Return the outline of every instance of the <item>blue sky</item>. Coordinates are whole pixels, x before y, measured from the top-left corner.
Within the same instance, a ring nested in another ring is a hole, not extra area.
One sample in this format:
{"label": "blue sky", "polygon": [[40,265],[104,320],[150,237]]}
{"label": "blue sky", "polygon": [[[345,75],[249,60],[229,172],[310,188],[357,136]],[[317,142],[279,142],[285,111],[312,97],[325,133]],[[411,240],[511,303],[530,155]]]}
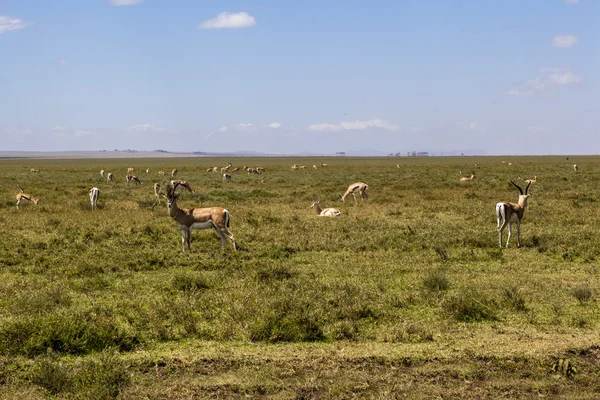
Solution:
{"label": "blue sky", "polygon": [[230,152],[313,153],[355,152],[367,149],[383,153],[413,150],[491,154],[595,154],[600,152],[600,97],[598,93],[600,72],[600,0],[476,0],[304,1],[91,0],[0,0],[0,132],[3,150],[47,151],[117,149]]}

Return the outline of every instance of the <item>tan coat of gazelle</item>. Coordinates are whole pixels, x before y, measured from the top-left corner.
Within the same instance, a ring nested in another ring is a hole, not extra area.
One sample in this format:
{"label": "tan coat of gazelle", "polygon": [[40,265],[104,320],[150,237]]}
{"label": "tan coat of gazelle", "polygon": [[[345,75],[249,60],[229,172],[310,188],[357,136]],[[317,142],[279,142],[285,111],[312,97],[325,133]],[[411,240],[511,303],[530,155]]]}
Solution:
{"label": "tan coat of gazelle", "polygon": [[531,194],[526,194],[531,183],[528,183],[525,189],[525,194],[523,191],[518,185],[511,181],[509,182],[518,189],[520,193],[517,204],[504,201],[496,204],[497,226],[500,247],[502,247],[502,233],[508,224],[508,236],[506,244],[506,247],[508,247],[512,232],[512,223],[516,223],[517,229],[517,247],[520,247],[520,224],[524,214],[525,209],[527,206],[527,201]]}
{"label": "tan coat of gazelle", "polygon": [[462,177],[460,178],[460,182],[474,181],[472,180],[476,179],[476,177],[475,172],[472,172],[472,175],[469,177]]}
{"label": "tan coat of gazelle", "polygon": [[20,191],[16,196],[17,203],[16,204],[17,209],[19,209],[19,205],[22,200],[30,201],[34,203],[37,206],[40,200],[36,198],[29,194],[25,193],[24,194],[24,189],[20,188]]}
{"label": "tan coat of gazelle", "polygon": [[340,197],[342,201],[345,201],[345,198],[350,194],[352,194],[354,198],[355,202],[356,202],[355,192],[359,192],[363,201],[368,200],[368,196],[366,192],[368,188],[367,184],[363,182],[355,182],[349,186],[344,194]]}
{"label": "tan coat of gazelle", "polygon": [[335,208],[327,208],[323,209],[319,206],[320,202],[319,200],[315,200],[311,206],[311,208],[315,208],[318,215],[321,216],[327,216],[336,217],[341,215],[341,211]]}
{"label": "tan coat of gazelle", "polygon": [[185,246],[187,242],[188,250],[191,250],[191,243],[192,229],[203,229],[214,228],[217,233],[221,236],[223,250],[228,239],[231,243],[234,251],[236,250],[236,245],[233,234],[228,230],[230,221],[230,213],[225,209],[220,207],[200,208],[184,208],[182,209],[177,206],[177,199],[180,195],[171,193],[165,196],[170,217],[179,225],[182,233],[182,251],[185,251]]}

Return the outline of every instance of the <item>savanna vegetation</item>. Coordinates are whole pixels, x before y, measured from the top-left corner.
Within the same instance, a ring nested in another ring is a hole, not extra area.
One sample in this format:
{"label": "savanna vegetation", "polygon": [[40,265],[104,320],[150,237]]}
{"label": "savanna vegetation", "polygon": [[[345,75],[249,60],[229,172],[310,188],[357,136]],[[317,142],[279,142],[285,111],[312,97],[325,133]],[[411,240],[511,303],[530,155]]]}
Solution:
{"label": "savanna vegetation", "polygon": [[[0,160],[0,398],[42,399],[268,398],[272,399],[361,398],[529,398],[596,399],[600,397],[600,323],[598,265],[600,258],[600,157],[564,157],[306,158],[74,160]],[[168,181],[156,173],[173,169],[196,190],[179,198],[179,207],[220,206],[228,209],[239,251],[221,250],[221,240],[213,230],[194,231],[191,252],[181,253],[181,231],[168,216],[164,199],[154,208],[153,182]],[[509,184],[510,178],[519,184],[537,175],[522,226],[522,247],[499,248],[494,205],[501,200],[517,201],[517,190]],[[265,167],[263,175],[234,174],[231,182],[224,182],[220,173],[206,173],[208,167],[225,166],[229,160],[235,166]],[[369,201],[338,200],[349,184],[360,180],[368,183]],[[323,207],[337,207],[343,212],[338,218],[319,217],[310,206],[317,198]],[[15,207],[19,185],[41,202]],[[95,185],[101,189],[97,209],[92,212],[87,190]],[[143,185],[125,184],[127,167],[134,167]],[[459,183],[459,169],[468,177],[475,170],[476,180]],[[101,168],[116,175],[111,184],[99,175]],[[306,170],[291,171],[294,163],[307,166]],[[329,167],[311,169],[322,162]]]}

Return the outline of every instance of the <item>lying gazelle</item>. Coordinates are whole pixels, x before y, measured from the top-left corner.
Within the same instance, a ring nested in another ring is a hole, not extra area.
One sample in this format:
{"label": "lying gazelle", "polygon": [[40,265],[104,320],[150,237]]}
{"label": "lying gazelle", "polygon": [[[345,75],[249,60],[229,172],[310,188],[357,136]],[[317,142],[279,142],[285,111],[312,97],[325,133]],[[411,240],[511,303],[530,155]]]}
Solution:
{"label": "lying gazelle", "polygon": [[89,190],[89,197],[91,202],[92,210],[92,212],[95,208],[97,204],[98,199],[100,190],[96,187],[94,187]]}
{"label": "lying gazelle", "polygon": [[318,215],[321,216],[327,216],[336,217],[341,215],[341,211],[335,208],[328,208],[322,209],[319,205],[320,201],[319,200],[315,200],[311,206],[311,208],[315,208]]}
{"label": "lying gazelle", "polygon": [[185,251],[185,246],[187,242],[188,250],[191,250],[191,243],[192,229],[203,229],[214,228],[217,233],[221,236],[223,249],[228,238],[231,242],[233,250],[236,251],[236,245],[233,234],[229,230],[230,214],[226,209],[218,207],[204,208],[186,208],[180,209],[176,202],[179,194],[171,193],[165,196],[170,217],[178,223],[182,233],[182,251]]}
{"label": "lying gazelle", "polygon": [[142,183],[138,177],[133,175],[127,175],[126,177],[126,181],[128,185],[131,181],[137,182],[136,183],[141,185]]}
{"label": "lying gazelle", "polygon": [[165,175],[164,171],[158,171],[158,175],[164,176]]}
{"label": "lying gazelle", "polygon": [[537,181],[537,177],[535,174],[533,179],[524,180],[526,181],[524,182],[531,183],[536,183]]}
{"label": "lying gazelle", "polygon": [[232,176],[230,174],[224,173],[223,176],[223,180],[226,181],[230,181],[232,180]]}
{"label": "lying gazelle", "polygon": [[363,201],[368,200],[368,196],[366,192],[368,188],[367,184],[363,182],[357,182],[350,185],[349,186],[345,193],[341,196],[341,200],[345,202],[345,198],[350,194],[352,194],[356,204],[356,198],[354,193],[358,191],[361,196],[363,200]]}
{"label": "lying gazelle", "polygon": [[39,169],[36,169],[32,168],[31,167],[30,172],[34,173],[38,173],[40,172]]}
{"label": "lying gazelle", "polygon": [[114,175],[112,173],[108,173],[107,178],[107,182],[112,182],[114,179]]}
{"label": "lying gazelle", "polygon": [[174,194],[177,189],[177,188],[181,187],[185,190],[189,191],[190,193],[194,192],[187,181],[183,180],[172,180],[171,179],[170,184],[173,189]]}
{"label": "lying gazelle", "polygon": [[525,195],[522,189],[512,181],[509,182],[518,189],[520,193],[517,204],[508,202],[500,202],[496,204],[497,226],[499,238],[499,244],[502,248],[502,232],[508,224],[508,236],[506,244],[506,247],[508,247],[512,232],[512,223],[515,222],[517,227],[517,247],[520,247],[520,224],[524,214],[525,209],[527,206],[527,201],[531,194],[526,194],[531,183],[528,183],[525,189]]}
{"label": "lying gazelle", "polygon": [[460,182],[472,181],[477,178],[476,177],[475,172],[473,171],[471,176],[469,177],[464,177],[460,178]]}
{"label": "lying gazelle", "polygon": [[294,170],[298,170],[299,168],[297,164],[293,164],[295,165],[292,165],[291,169]]}
{"label": "lying gazelle", "polygon": [[34,198],[32,195],[24,193],[24,190],[20,187],[19,186],[20,191],[16,196],[17,203],[16,204],[17,209],[19,209],[19,203],[23,200],[31,201],[32,202],[37,206],[39,202],[39,199]]}

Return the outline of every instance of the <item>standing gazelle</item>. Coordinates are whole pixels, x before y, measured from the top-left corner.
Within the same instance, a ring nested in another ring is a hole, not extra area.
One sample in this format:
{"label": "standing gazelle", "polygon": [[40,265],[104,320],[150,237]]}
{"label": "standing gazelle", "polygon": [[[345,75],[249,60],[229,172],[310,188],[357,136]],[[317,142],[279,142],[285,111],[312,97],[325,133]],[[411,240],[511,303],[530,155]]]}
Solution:
{"label": "standing gazelle", "polygon": [[350,194],[352,194],[356,204],[356,198],[354,193],[358,191],[361,196],[363,200],[363,201],[368,200],[368,196],[366,192],[368,188],[367,184],[363,182],[357,182],[350,185],[349,186],[345,193],[341,196],[341,200],[345,202],[345,198]]}
{"label": "standing gazelle", "polygon": [[221,236],[223,249],[228,238],[231,242],[233,250],[236,251],[236,245],[233,234],[229,230],[230,214],[226,209],[218,207],[204,208],[186,208],[180,209],[176,202],[179,194],[171,193],[165,196],[170,217],[178,223],[182,233],[182,251],[185,252],[185,246],[187,242],[188,250],[191,250],[191,243],[192,229],[203,229],[214,228],[217,233]]}
{"label": "standing gazelle", "polygon": [[320,202],[319,200],[315,200],[311,206],[311,208],[315,208],[318,215],[321,216],[327,216],[336,217],[341,215],[341,211],[335,208],[327,208],[323,209],[319,206]]}
{"label": "standing gazelle", "polygon": [[527,184],[524,194],[522,189],[512,181],[509,182],[518,189],[520,193],[517,204],[508,202],[500,202],[496,204],[497,226],[500,247],[502,247],[502,232],[508,224],[508,236],[506,244],[506,247],[508,247],[512,232],[512,222],[516,223],[517,229],[517,247],[520,247],[520,224],[524,214],[525,209],[527,206],[527,201],[531,194],[527,194],[528,189],[531,184],[531,182]]}
{"label": "standing gazelle", "polygon": [[96,207],[99,195],[100,190],[96,187],[94,187],[89,190],[89,197],[91,202],[92,210],[93,211]]}

